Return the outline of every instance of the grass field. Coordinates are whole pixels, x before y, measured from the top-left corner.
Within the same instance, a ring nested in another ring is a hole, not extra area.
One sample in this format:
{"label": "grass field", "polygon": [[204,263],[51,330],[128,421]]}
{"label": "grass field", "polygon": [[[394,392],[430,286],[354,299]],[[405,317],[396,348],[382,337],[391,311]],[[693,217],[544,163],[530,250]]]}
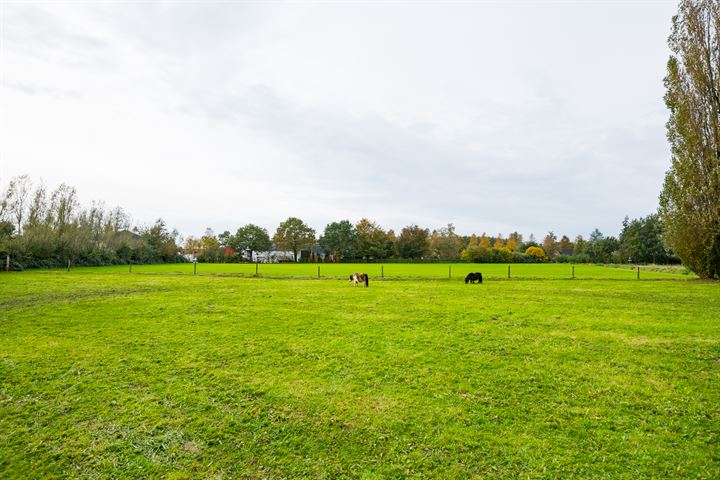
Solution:
{"label": "grass field", "polygon": [[[482,285],[463,285],[460,270],[455,281],[371,281],[371,288],[354,288],[345,281],[187,275],[130,275],[108,269],[0,274],[0,478],[430,478],[720,478],[720,284],[697,281],[636,281],[632,271],[595,267],[586,275],[616,280],[550,281],[489,281]],[[441,275],[444,266],[424,265],[423,275],[402,265],[385,265],[400,277]],[[562,278],[565,264],[546,270],[527,270],[529,277]],[[276,275],[313,276],[294,264]],[[504,271],[481,267],[491,279]]]}
{"label": "grass field", "polygon": [[[421,264],[304,264],[257,264],[258,275],[265,277],[318,277],[318,269],[322,278],[346,278],[354,272],[366,272],[373,279],[385,278],[392,279],[424,278],[433,279],[464,278],[468,272],[481,271],[486,279],[507,279],[509,266],[511,278],[524,279],[571,279],[574,271],[575,279],[637,279],[637,273],[634,266],[603,266],[587,264],[573,265],[563,264]],[[183,264],[141,265],[132,266],[132,273],[159,273],[217,275],[227,275],[254,276],[256,272],[256,264],[213,264],[199,263],[196,267],[191,263]],[[641,279],[679,279],[696,278],[682,267],[662,266],[641,266]],[[84,273],[125,273],[130,271],[130,266],[114,266],[110,267],[87,267],[73,268],[71,272]]]}

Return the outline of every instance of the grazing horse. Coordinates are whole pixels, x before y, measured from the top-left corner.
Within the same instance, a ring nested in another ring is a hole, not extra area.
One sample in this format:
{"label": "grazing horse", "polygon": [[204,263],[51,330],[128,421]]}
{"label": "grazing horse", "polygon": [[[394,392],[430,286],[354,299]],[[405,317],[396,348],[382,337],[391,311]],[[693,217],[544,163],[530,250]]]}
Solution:
{"label": "grazing horse", "polygon": [[354,286],[357,286],[359,282],[360,283],[364,283],[365,287],[369,287],[369,276],[365,273],[355,273],[351,275],[350,274],[349,280],[353,282],[354,282]]}
{"label": "grazing horse", "polygon": [[482,275],[479,271],[474,273],[469,273],[465,278],[465,282],[466,284],[470,283],[474,284],[476,281],[481,284],[482,284],[483,280]]}

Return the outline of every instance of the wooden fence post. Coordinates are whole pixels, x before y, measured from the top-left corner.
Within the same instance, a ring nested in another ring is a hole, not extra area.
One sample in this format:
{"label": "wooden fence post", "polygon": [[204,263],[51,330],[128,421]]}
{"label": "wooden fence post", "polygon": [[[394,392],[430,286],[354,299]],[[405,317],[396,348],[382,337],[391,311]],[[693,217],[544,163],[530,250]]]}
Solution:
{"label": "wooden fence post", "polygon": [[197,260],[193,261],[194,265],[193,275],[195,275],[197,270]]}
{"label": "wooden fence post", "polygon": [[6,272],[9,272],[10,268],[10,254],[6,255],[6,264],[5,268]]}
{"label": "wooden fence post", "polygon": [[511,277],[511,267],[512,266],[508,265],[508,279],[512,278]]}
{"label": "wooden fence post", "polygon": [[575,267],[573,264],[572,269],[572,279],[576,278],[575,277]]}
{"label": "wooden fence post", "polygon": [[69,259],[68,258],[67,265],[67,272],[70,272],[70,267],[71,263]]}
{"label": "wooden fence post", "polygon": [[320,267],[318,264],[317,271],[318,272],[317,275],[319,279],[320,277]]}
{"label": "wooden fence post", "polygon": [[451,265],[449,265],[449,277],[447,278],[451,279]]}
{"label": "wooden fence post", "polygon": [[641,266],[637,265],[637,278],[639,281],[640,277],[640,267]]}
{"label": "wooden fence post", "polygon": [[132,271],[132,263],[130,259],[129,264],[129,273],[133,272]]}

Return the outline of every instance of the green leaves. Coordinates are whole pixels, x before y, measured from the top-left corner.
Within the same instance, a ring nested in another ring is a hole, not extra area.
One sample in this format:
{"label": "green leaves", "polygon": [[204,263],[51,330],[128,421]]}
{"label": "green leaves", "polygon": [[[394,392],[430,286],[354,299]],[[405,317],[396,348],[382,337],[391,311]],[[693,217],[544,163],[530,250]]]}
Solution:
{"label": "green leaves", "polygon": [[709,0],[697,1],[683,0],[680,4],[679,13],[673,20],[673,30],[668,42],[673,53],[667,65],[665,104],[671,112],[667,126],[672,155],[671,166],[667,173],[660,199],[660,214],[665,227],[665,242],[687,266],[701,277],[720,278],[720,57],[717,53],[720,49],[720,4]]}
{"label": "green leaves", "polygon": [[357,236],[355,228],[349,220],[343,220],[339,222],[333,222],[326,225],[323,235],[319,239],[319,245],[329,253],[337,257],[354,257],[357,252]]}
{"label": "green leaves", "polygon": [[271,250],[272,244],[267,230],[254,224],[247,224],[237,230],[236,234],[230,240],[231,244],[230,246],[239,253],[250,251],[250,252],[267,251]]}
{"label": "green leaves", "polygon": [[298,251],[304,248],[311,248],[315,242],[315,230],[308,226],[300,219],[296,217],[290,217],[279,225],[273,238],[273,241],[279,249],[292,250],[294,257],[296,262],[298,258]]}

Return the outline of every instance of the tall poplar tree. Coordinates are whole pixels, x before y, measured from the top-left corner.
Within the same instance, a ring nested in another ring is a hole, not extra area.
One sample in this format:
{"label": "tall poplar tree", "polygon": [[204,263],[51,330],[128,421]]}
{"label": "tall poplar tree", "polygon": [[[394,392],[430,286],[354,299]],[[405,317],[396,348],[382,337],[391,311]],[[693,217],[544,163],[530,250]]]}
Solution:
{"label": "tall poplar tree", "polygon": [[665,242],[686,266],[703,278],[720,278],[720,4],[715,0],[681,0],[678,15],[674,16],[669,43],[672,54],[667,65],[665,102],[671,114],[667,124],[667,134],[672,153],[671,166],[666,175],[660,199],[660,213],[665,229]]}

